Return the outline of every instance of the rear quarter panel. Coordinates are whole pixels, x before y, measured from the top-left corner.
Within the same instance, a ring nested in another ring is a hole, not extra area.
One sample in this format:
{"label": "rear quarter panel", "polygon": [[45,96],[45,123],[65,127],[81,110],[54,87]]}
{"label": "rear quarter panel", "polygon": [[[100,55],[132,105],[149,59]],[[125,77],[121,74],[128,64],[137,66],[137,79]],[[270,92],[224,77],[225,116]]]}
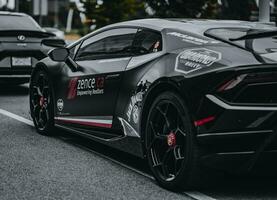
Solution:
{"label": "rear quarter panel", "polygon": [[[207,93],[211,91],[231,73],[222,73],[218,77],[218,73],[227,69],[231,69],[240,66],[257,65],[261,64],[257,58],[250,52],[227,44],[203,37],[198,38],[197,36],[188,34],[186,40],[178,35],[176,30],[167,30],[162,32],[165,36],[164,45],[165,51],[158,57],[147,62],[140,61],[142,64],[130,69],[127,67],[120,90],[115,115],[116,116],[123,119],[127,122],[134,128],[138,135],[142,134],[143,130],[141,130],[142,113],[144,108],[147,97],[157,85],[171,85],[178,94],[184,98],[191,114],[192,119],[197,119],[198,110]],[[201,57],[202,52],[214,52],[218,55],[217,59],[212,62],[205,63]],[[193,66],[186,69],[181,66],[187,63],[201,64],[195,68]],[[200,52],[200,57],[193,53],[196,52]],[[183,43],[182,48],[179,48],[181,43]],[[168,33],[174,33],[169,36],[168,38]],[[164,91],[168,90],[165,86]],[[120,128],[120,122],[117,127]],[[195,43],[199,39],[199,43]],[[174,43],[177,45],[174,47]]]}

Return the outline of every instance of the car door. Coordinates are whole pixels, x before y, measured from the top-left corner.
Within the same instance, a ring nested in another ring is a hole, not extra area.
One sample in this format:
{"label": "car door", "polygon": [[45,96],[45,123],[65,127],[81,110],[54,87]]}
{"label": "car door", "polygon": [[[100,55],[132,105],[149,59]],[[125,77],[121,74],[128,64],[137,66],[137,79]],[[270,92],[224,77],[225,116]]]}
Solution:
{"label": "car door", "polygon": [[133,28],[117,28],[109,30],[103,32],[84,40],[75,56],[74,61],[78,65],[78,70],[74,71],[68,70],[67,89],[67,98],[66,102],[67,106],[64,106],[64,112],[68,115],[65,117],[58,118],[64,122],[68,121],[70,125],[76,125],[82,128],[89,129],[98,127],[108,129],[112,128],[114,112],[121,80],[125,70],[132,56],[132,45],[137,29]]}

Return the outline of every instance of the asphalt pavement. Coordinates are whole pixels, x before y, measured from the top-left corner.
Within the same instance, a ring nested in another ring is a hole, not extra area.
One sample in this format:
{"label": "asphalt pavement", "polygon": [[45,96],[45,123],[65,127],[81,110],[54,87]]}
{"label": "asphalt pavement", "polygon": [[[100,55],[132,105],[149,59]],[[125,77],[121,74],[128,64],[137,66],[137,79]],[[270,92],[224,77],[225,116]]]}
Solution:
{"label": "asphalt pavement", "polygon": [[198,191],[189,191],[182,193],[174,193],[160,188],[153,179],[146,162],[143,160],[78,136],[60,130],[55,137],[47,137],[37,134],[33,126],[28,124],[30,119],[28,105],[28,85],[9,87],[4,85],[0,85],[0,200],[16,199],[37,200],[43,199],[47,200],[70,199],[78,200],[85,199],[157,199],[185,199],[209,200],[222,199],[277,199],[277,190],[276,177],[264,176],[262,175],[245,177],[225,175],[222,177],[215,177],[210,181],[214,183],[207,189]]}

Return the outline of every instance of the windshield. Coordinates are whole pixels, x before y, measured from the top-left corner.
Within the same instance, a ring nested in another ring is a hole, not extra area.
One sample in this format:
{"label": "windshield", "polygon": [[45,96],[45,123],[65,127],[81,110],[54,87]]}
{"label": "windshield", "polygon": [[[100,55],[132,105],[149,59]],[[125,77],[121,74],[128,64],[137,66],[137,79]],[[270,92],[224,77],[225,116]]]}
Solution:
{"label": "windshield", "polygon": [[38,31],[42,31],[42,30],[38,24],[30,17],[26,16],[22,16],[6,15],[0,15],[0,30],[23,30]]}
{"label": "windshield", "polygon": [[[211,29],[204,33],[208,36],[219,39],[226,42],[226,43],[233,44],[250,51],[264,58],[270,59],[269,61],[277,62],[277,32],[275,36],[265,37],[260,37],[260,34],[264,32],[272,32],[277,31],[277,29],[276,28],[261,30],[245,28],[219,28],[215,29]],[[246,39],[236,40],[234,39],[241,38],[246,36]],[[249,40],[247,37],[247,35],[252,35],[252,36]],[[257,32],[257,37],[252,38],[254,37]]]}

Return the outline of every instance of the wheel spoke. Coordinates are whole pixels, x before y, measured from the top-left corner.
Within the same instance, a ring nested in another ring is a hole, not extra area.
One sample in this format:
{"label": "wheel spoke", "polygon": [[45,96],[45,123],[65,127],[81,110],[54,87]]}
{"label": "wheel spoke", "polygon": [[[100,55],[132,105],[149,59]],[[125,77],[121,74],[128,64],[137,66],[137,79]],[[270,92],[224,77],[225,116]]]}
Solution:
{"label": "wheel spoke", "polygon": [[36,90],[37,94],[37,95],[42,96],[43,95],[39,86],[34,86],[32,87]]}
{"label": "wheel spoke", "polygon": [[155,137],[151,142],[149,146],[148,145],[147,150],[151,149],[155,143],[156,142]]}
{"label": "wheel spoke", "polygon": [[42,112],[45,117],[46,121],[44,119],[44,122],[47,122],[49,119],[49,113],[47,109],[45,107],[44,109],[43,107]]}
{"label": "wheel spoke", "polygon": [[42,108],[39,113],[39,121],[40,125],[44,125],[42,124],[44,121],[42,117]]}
{"label": "wheel spoke", "polygon": [[186,137],[186,133],[179,128],[177,128],[176,133],[176,134],[179,133],[183,136]]}
{"label": "wheel spoke", "polygon": [[168,128],[169,131],[170,129],[170,123],[166,115],[164,115],[165,120],[167,128]]}
{"label": "wheel spoke", "polygon": [[150,141],[150,145],[147,146],[147,150],[151,149],[155,142],[156,142],[156,137],[155,139],[156,133],[156,131],[152,122],[153,121],[150,121],[150,125],[151,129],[152,132],[154,137],[153,138],[151,142]]}
{"label": "wheel spoke", "polygon": [[160,166],[161,164],[161,162],[159,162],[157,157],[153,149],[150,150],[153,163],[153,166],[154,168]]}
{"label": "wheel spoke", "polygon": [[169,175],[169,173],[166,165],[162,164],[161,166],[162,172],[165,177],[168,177]]}
{"label": "wheel spoke", "polygon": [[150,126],[152,131],[154,135],[157,135],[157,133],[154,127],[154,125],[152,121],[150,121]]}
{"label": "wheel spoke", "polygon": [[33,108],[39,105],[38,104],[36,101],[32,100],[31,101]]}
{"label": "wheel spoke", "polygon": [[159,107],[160,110],[159,110],[165,117],[167,115],[169,108],[170,103],[166,103],[165,106],[165,108],[163,112],[162,109]]}
{"label": "wheel spoke", "polygon": [[160,141],[161,142],[165,144],[166,144],[167,137],[166,136],[162,136],[158,135],[160,136],[154,136],[154,138],[152,140],[150,144],[147,148],[148,150],[152,148],[156,142]]}
{"label": "wheel spoke", "polygon": [[32,87],[32,94],[34,98],[37,97],[39,97],[40,96],[38,92],[36,87],[34,87],[36,86]]}
{"label": "wheel spoke", "polygon": [[46,113],[47,121],[49,121],[49,113],[48,109],[46,109]]}
{"label": "wheel spoke", "polygon": [[36,115],[34,116],[38,116],[39,112],[38,113],[39,109],[39,106],[38,105],[34,106],[33,111],[33,113]]}
{"label": "wheel spoke", "polygon": [[37,117],[34,118],[36,124],[39,125],[39,121],[38,123]]}
{"label": "wheel spoke", "polygon": [[181,155],[181,151],[180,146],[175,146],[173,150],[174,154],[174,157],[176,161],[182,160],[185,158]]}
{"label": "wheel spoke", "polygon": [[40,111],[39,106],[35,106],[33,111],[34,113],[34,117],[36,124],[40,125],[38,124],[40,123],[39,120]]}
{"label": "wheel spoke", "polygon": [[169,156],[172,150],[170,147],[165,153],[163,156],[162,161],[162,167],[161,165],[162,169],[162,170],[164,174],[164,176],[167,176],[165,177],[169,176],[168,168],[168,164],[167,162],[169,158]]}
{"label": "wheel spoke", "polygon": [[49,113],[47,109],[43,108],[39,108],[39,107],[38,105],[35,109],[34,107],[34,113],[36,113],[34,117],[34,119],[39,128],[44,128],[45,126],[45,125],[49,119]]}
{"label": "wheel spoke", "polygon": [[46,109],[48,109],[50,102],[50,97],[45,98],[47,97],[44,98],[44,103],[43,107]]}
{"label": "wheel spoke", "polygon": [[165,123],[168,129],[170,129],[170,123],[166,115],[168,111],[169,103],[165,106],[167,106],[164,112],[159,105],[158,107],[157,105],[156,109],[158,110],[165,120]]}
{"label": "wheel spoke", "polygon": [[166,135],[162,135],[155,130],[153,122],[151,120],[150,124],[152,131],[154,135],[154,138],[161,141],[166,141],[167,137]]}
{"label": "wheel spoke", "polygon": [[182,125],[182,120],[180,120],[180,116],[177,116],[177,120],[176,123],[177,127],[175,131],[175,134],[178,134],[179,133],[185,137],[186,137],[186,133],[180,128],[180,122]]}
{"label": "wheel spoke", "polygon": [[156,140],[166,143],[167,141],[167,136],[165,135],[156,135],[155,138]]}
{"label": "wheel spoke", "polygon": [[159,107],[161,106],[157,106],[156,108],[160,113],[161,114],[164,116],[165,115],[161,108]]}
{"label": "wheel spoke", "polygon": [[162,160],[163,165],[168,159],[169,156],[172,150],[172,148],[168,148],[168,149],[164,154]]}
{"label": "wheel spoke", "polygon": [[39,87],[42,94],[43,96],[43,90],[45,85],[47,85],[46,82],[45,78],[43,74],[40,74],[39,78],[38,82],[39,80]]}
{"label": "wheel spoke", "polygon": [[45,96],[48,96],[49,88],[49,86],[44,86],[42,90],[42,94]]}
{"label": "wheel spoke", "polygon": [[178,163],[180,163],[180,161],[184,160],[184,158],[181,154],[181,151],[180,146],[175,146],[173,151],[174,155],[174,172],[176,176],[179,170],[178,167]]}
{"label": "wheel spoke", "polygon": [[159,162],[154,164],[153,165],[154,168],[161,167],[163,165],[161,164],[163,163]]}
{"label": "wheel spoke", "polygon": [[153,134],[153,138],[150,144],[147,148],[148,150],[153,147],[154,144],[158,141],[162,142],[162,143],[166,144],[167,138],[167,136],[165,135],[160,135],[160,134],[156,132],[154,125],[152,121],[150,121],[150,126]]}
{"label": "wheel spoke", "polygon": [[45,86],[46,84],[46,79],[44,75],[41,76],[42,80],[42,86]]}

